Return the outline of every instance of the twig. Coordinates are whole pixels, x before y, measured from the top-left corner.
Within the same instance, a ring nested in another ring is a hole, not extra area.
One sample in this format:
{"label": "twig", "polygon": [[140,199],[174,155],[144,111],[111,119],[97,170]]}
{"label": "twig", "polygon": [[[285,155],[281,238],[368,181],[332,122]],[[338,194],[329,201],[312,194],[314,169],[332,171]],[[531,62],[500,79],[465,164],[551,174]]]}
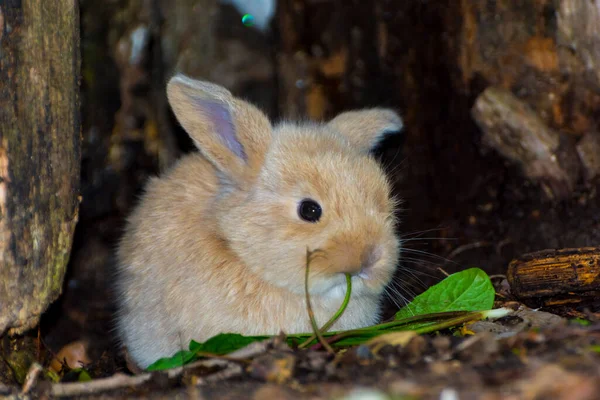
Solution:
{"label": "twig", "polygon": [[495,245],[495,250],[498,255],[500,255],[503,247],[513,242],[511,238],[505,238]]}
{"label": "twig", "polygon": [[227,355],[229,360],[217,359],[199,360],[188,365],[175,368],[166,371],[169,375],[170,378],[174,377],[182,373],[186,369],[191,369],[199,367],[209,367],[226,365],[231,362],[230,360],[234,360],[239,361],[253,357],[262,354],[267,350],[268,346],[272,344],[276,338],[273,338],[259,342],[254,342],[243,348],[235,351]]}
{"label": "twig", "polygon": [[251,363],[251,361],[247,359],[241,358],[233,358],[227,355],[222,355],[211,353],[199,351],[195,353],[196,355],[201,357],[213,359],[219,359],[230,362],[241,363],[247,363],[245,364]]}
{"label": "twig", "polygon": [[42,327],[38,326],[37,333],[37,356],[36,358],[39,363],[41,359],[41,346],[42,348],[41,339],[41,328]]}
{"label": "twig", "polygon": [[125,387],[136,386],[143,384],[151,378],[152,374],[146,374],[135,376],[128,376],[122,373],[118,373],[108,378],[100,379],[85,382],[61,383],[52,385],[51,391],[51,395],[57,397],[76,396],[95,393],[97,392],[117,389]]}
{"label": "twig", "polygon": [[194,376],[192,383],[196,386],[198,386],[207,384],[241,375],[243,372],[243,368],[239,365],[228,361],[226,368],[208,376],[204,377]]}
{"label": "twig", "polygon": [[466,251],[479,248],[486,247],[492,245],[488,242],[484,241],[478,241],[476,242],[470,243],[462,245],[454,249],[447,257],[447,259],[451,260],[457,256],[458,255]]}
{"label": "twig", "polygon": [[26,376],[21,392],[22,395],[26,394],[30,391],[37,381],[39,375],[43,368],[38,362],[34,362],[30,367]]}
{"label": "twig", "polygon": [[[148,381],[153,375],[153,373],[145,373],[135,376],[130,376],[120,373],[107,378],[94,380],[87,382],[61,383],[53,384],[51,388],[51,395],[57,397],[76,396],[94,393],[126,387],[133,387],[141,385]],[[228,355],[229,359],[238,361],[264,353],[267,349],[274,339],[270,339],[260,342],[254,342],[243,348],[235,351]],[[174,378],[182,374],[185,370],[200,367],[200,366],[207,367],[235,365],[232,361],[220,359],[209,359],[207,360],[201,360],[184,366],[171,369],[166,371],[168,378]]]}

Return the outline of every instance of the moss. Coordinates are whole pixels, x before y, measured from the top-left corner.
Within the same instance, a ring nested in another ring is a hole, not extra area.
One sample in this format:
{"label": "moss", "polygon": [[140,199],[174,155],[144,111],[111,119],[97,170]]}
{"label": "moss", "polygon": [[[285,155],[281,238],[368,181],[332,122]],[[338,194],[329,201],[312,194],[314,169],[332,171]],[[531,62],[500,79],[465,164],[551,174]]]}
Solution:
{"label": "moss", "polygon": [[16,339],[12,339],[7,347],[5,345],[4,354],[0,355],[8,367],[8,369],[2,372],[2,375],[6,375],[6,377],[22,385],[29,369],[31,365],[36,359],[35,357],[36,347],[35,341],[30,337],[24,337]]}

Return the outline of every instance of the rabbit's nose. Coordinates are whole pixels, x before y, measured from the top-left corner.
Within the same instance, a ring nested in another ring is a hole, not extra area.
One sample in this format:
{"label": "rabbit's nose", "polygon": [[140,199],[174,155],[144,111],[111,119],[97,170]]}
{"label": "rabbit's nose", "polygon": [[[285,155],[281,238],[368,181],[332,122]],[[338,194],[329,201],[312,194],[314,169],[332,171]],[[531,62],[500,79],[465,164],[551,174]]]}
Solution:
{"label": "rabbit's nose", "polygon": [[367,277],[369,272],[377,263],[382,258],[383,252],[382,248],[379,246],[370,245],[363,252],[361,256],[361,263],[360,268],[357,268],[353,274],[360,276]]}
{"label": "rabbit's nose", "polygon": [[362,255],[361,259],[362,265],[362,269],[366,271],[370,269],[379,262],[383,255],[383,249],[379,246],[371,245],[366,248]]}

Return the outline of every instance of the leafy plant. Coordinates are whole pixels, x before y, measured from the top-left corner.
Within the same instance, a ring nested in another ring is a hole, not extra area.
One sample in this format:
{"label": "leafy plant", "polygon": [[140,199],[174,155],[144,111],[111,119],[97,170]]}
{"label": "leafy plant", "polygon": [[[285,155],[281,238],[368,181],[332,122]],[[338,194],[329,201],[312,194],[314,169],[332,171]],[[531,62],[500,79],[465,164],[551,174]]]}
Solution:
{"label": "leafy plant", "polygon": [[487,274],[479,268],[471,268],[466,270],[450,275],[441,282],[431,287],[425,292],[416,297],[411,303],[399,311],[395,316],[396,320],[418,315],[443,312],[458,311],[477,311],[488,310],[492,308],[495,296],[495,292],[492,284]]}
{"label": "leafy plant", "polygon": [[569,322],[583,326],[589,326],[593,323],[591,321],[581,318],[574,318],[573,320],[572,318]]}
{"label": "leafy plant", "polygon": [[[498,318],[505,315],[510,311],[503,309],[491,310],[496,293],[487,274],[479,268],[471,268],[449,276],[420,295],[397,313],[392,321],[360,329],[336,332],[327,332],[328,328],[341,316],[350,299],[351,289],[351,281],[348,276],[346,297],[339,311],[319,330],[313,322],[314,333],[291,334],[286,336],[290,346],[306,347],[310,346],[323,347],[332,346],[337,348],[361,344],[376,336],[396,331],[414,331],[419,334],[438,331],[485,318]],[[147,368],[151,371],[162,370],[187,364],[203,356],[212,355],[224,355],[244,347],[253,342],[267,339],[271,337],[267,335],[255,336],[246,336],[230,333],[226,333],[215,336],[203,343],[191,342],[188,350],[183,350],[168,358],[162,358]],[[311,256],[307,255],[307,270]],[[309,316],[313,312],[309,309]]]}

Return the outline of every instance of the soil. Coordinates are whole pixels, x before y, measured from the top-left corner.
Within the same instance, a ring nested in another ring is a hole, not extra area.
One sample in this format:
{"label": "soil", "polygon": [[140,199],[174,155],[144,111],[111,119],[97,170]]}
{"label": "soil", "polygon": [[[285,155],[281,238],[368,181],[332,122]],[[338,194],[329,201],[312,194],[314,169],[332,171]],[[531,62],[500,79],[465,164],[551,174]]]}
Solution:
{"label": "soil", "polygon": [[[278,398],[285,399],[433,399],[446,398],[477,399],[597,399],[600,392],[600,313],[583,312],[581,320],[528,308],[511,298],[506,279],[494,278],[498,300],[493,307],[511,307],[513,314],[495,321],[482,321],[469,324],[465,327],[414,337],[400,344],[393,342],[378,346],[369,343],[340,350],[334,355],[318,349],[299,350],[291,348],[279,338],[267,341],[268,345],[253,356],[211,367],[201,366],[188,368],[181,374],[169,377],[166,372],[154,372],[144,383],[123,385],[111,390],[103,385],[103,380],[121,374],[133,377],[143,373],[128,365],[125,353],[107,339],[106,324],[101,317],[96,327],[92,326],[83,347],[89,362],[85,367],[91,378],[101,386],[92,391],[62,398],[145,398],[236,399],[241,398],[264,399]],[[49,335],[42,341],[32,335],[3,343],[13,350],[12,354],[27,354],[46,367],[56,354],[50,351],[56,339]],[[41,376],[27,392],[33,398],[54,398],[49,378]],[[78,381],[78,372],[63,365],[59,369],[62,376],[61,387]],[[19,389],[9,371],[2,380],[9,386],[0,386],[2,394],[16,394]],[[64,341],[81,339],[79,328],[71,327],[75,332],[63,331]]]}

